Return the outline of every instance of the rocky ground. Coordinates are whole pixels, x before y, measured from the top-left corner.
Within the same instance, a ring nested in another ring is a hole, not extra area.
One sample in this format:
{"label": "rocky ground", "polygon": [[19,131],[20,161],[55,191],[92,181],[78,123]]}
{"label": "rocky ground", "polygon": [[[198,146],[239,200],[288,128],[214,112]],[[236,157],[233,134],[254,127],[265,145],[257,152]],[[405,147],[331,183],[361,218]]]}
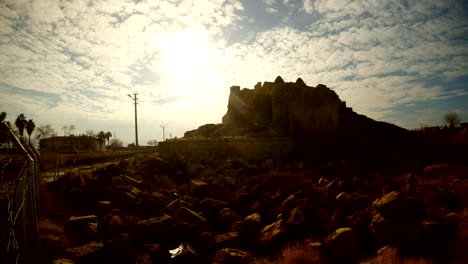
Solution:
{"label": "rocky ground", "polygon": [[346,159],[329,163],[302,161],[287,161],[271,159],[245,161],[238,159],[204,160],[192,165],[177,156],[164,160],[154,155],[144,155],[132,161],[123,161],[83,176],[85,185],[76,174],[69,174],[56,182],[41,184],[41,219],[40,228],[44,263],[293,263],[468,263],[468,165],[463,157],[457,161],[445,160],[430,160],[419,162],[398,160],[376,164],[361,160]]}

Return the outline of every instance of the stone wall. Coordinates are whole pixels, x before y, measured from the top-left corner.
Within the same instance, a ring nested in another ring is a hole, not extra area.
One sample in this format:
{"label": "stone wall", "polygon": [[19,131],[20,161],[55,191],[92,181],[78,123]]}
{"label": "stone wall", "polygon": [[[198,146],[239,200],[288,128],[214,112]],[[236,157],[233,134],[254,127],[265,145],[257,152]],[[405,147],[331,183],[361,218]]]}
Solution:
{"label": "stone wall", "polygon": [[217,158],[222,157],[240,157],[248,159],[251,158],[257,158],[274,157],[291,154],[293,150],[293,144],[289,139],[277,137],[278,138],[208,138],[184,139],[162,142],[158,146],[159,154],[163,157],[167,157],[175,154],[183,156],[190,159],[196,159],[213,157]]}

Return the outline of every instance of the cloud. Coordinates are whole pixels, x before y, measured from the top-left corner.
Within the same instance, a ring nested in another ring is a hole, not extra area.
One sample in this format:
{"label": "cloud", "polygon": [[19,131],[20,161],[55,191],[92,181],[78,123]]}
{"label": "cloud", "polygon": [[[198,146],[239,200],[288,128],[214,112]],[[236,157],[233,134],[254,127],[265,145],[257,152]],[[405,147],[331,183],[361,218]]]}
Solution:
{"label": "cloud", "polygon": [[[147,128],[160,122],[173,125],[175,134],[181,135],[187,128],[191,129],[206,122],[219,122],[226,109],[229,86],[237,84],[248,88],[260,81],[273,81],[278,74],[290,82],[300,77],[309,85],[323,83],[337,91],[340,97],[359,112],[383,120],[397,120],[396,109],[452,100],[457,97],[466,96],[466,88],[451,83],[465,83],[468,51],[466,40],[468,7],[462,1],[393,1],[375,0],[353,1],[344,0],[288,1],[264,0],[260,4],[237,0],[131,1],[64,1],[54,0],[32,1],[16,1],[4,0],[0,6],[0,81],[1,103],[9,108],[33,112],[45,122],[81,122],[82,126],[98,125],[130,127],[123,135],[131,139],[132,105],[126,94],[138,91],[140,98],[141,116]],[[9,96],[20,102],[16,106],[4,100]],[[142,136],[152,138],[152,134],[141,131]],[[11,87],[19,88],[16,93]]]}

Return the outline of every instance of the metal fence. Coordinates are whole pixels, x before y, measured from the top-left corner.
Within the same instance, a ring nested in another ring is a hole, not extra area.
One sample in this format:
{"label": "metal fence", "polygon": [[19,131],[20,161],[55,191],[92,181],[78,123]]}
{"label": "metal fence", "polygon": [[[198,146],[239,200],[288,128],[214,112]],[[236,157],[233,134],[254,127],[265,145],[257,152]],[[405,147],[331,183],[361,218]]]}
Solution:
{"label": "metal fence", "polygon": [[39,246],[38,217],[38,199],[39,171],[39,155],[37,151],[34,147],[30,147],[24,140],[18,138],[6,124],[5,122],[0,122],[0,146],[1,144],[0,160],[0,263],[39,263]]}

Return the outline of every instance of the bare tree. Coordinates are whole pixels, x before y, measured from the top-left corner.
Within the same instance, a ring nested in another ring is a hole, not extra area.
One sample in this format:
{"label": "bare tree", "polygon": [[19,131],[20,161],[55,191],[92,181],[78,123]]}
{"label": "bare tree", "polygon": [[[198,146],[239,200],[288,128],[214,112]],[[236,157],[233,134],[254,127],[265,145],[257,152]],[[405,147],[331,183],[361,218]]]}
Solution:
{"label": "bare tree", "polygon": [[453,128],[459,125],[461,120],[460,119],[457,113],[453,112],[448,112],[450,113],[445,114],[444,119],[446,123],[447,123],[450,128]]}
{"label": "bare tree", "polygon": [[86,130],[85,135],[92,137],[96,137],[97,135],[95,131],[93,130]]}
{"label": "bare tree", "polygon": [[150,140],[146,143],[150,146],[157,146],[158,145],[158,141],[156,140]]}
{"label": "bare tree", "polygon": [[121,147],[123,146],[123,142],[119,139],[117,138],[113,138],[110,142],[110,144],[112,147],[113,148],[117,147]]}
{"label": "bare tree", "polygon": [[73,130],[77,129],[76,128],[75,125],[64,125],[66,126],[62,127],[62,129],[64,132],[64,136],[68,136],[72,135]]}
{"label": "bare tree", "polygon": [[57,136],[57,134],[55,130],[50,123],[46,125],[43,125],[36,128],[35,133],[35,139],[40,141],[42,139],[49,138],[55,136]]}

